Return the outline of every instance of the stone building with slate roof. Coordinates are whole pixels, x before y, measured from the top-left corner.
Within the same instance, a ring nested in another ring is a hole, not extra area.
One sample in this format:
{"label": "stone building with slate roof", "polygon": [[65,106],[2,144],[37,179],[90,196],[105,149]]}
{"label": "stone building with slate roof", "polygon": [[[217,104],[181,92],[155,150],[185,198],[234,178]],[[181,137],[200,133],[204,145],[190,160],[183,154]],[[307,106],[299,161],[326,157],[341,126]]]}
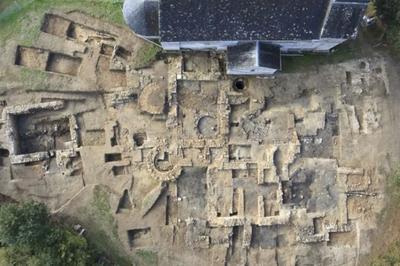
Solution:
{"label": "stone building with slate roof", "polygon": [[280,54],[300,53],[305,52],[328,53],[336,46],[357,35],[357,28],[364,14],[369,1],[365,0],[125,0],[123,9],[125,20],[134,32],[148,39],[159,40],[165,51],[196,50],[227,50],[227,73],[234,75],[265,75],[272,74],[281,68]]}

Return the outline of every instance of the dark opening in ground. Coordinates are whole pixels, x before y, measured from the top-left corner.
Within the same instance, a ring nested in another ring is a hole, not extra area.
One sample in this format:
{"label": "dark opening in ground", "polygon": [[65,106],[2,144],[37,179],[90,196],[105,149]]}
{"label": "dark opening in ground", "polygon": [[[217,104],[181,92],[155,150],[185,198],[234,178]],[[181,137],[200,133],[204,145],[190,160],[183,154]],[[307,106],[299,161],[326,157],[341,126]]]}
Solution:
{"label": "dark opening in ground", "polygon": [[122,160],[122,157],[121,153],[112,153],[108,154],[105,154],[105,162],[109,162],[118,161]]}
{"label": "dark opening in ground", "polygon": [[9,150],[2,148],[0,148],[0,157],[9,157]]}
{"label": "dark opening in ground", "polygon": [[135,145],[139,147],[143,145],[145,140],[147,139],[146,133],[135,133],[133,136],[133,138]]}
{"label": "dark opening in ground", "polygon": [[238,91],[240,91],[244,90],[246,86],[245,81],[244,79],[240,78],[236,79],[233,83],[233,88]]}

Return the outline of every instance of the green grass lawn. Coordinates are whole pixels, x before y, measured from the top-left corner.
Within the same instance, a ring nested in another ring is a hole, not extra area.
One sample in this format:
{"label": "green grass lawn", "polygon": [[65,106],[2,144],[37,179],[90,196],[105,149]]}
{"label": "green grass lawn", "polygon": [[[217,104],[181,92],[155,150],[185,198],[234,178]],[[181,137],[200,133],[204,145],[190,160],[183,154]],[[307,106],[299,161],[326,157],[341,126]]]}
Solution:
{"label": "green grass lawn", "polygon": [[83,220],[84,224],[88,229],[86,237],[87,237],[89,245],[99,252],[106,254],[111,258],[114,263],[122,266],[127,265],[131,265],[131,258],[126,254],[118,237],[117,227],[116,222],[112,214],[113,210],[111,208],[109,201],[110,194],[105,186],[95,186],[93,198],[89,206],[82,210],[82,217],[79,217]]}
{"label": "green grass lawn", "polygon": [[158,266],[158,258],[156,252],[149,250],[137,250],[133,256],[126,255],[121,242],[118,236],[117,227],[110,204],[110,193],[107,187],[99,185],[94,188],[93,198],[88,206],[87,206],[80,212],[85,214],[79,217],[83,219],[82,221],[88,230],[86,235],[89,245],[99,252],[106,255],[117,265],[122,266],[127,265],[144,266]]}
{"label": "green grass lawn", "polygon": [[15,0],[2,0],[0,3],[0,13],[2,13],[4,9],[5,9]]}
{"label": "green grass lawn", "polygon": [[282,58],[282,66],[283,72],[289,73],[305,71],[310,70],[310,69],[319,65],[330,64],[334,64],[344,62],[349,60],[358,58],[362,56],[362,52],[360,43],[360,40],[352,40],[338,46],[332,53],[326,54],[306,54],[299,56],[287,56]]}
{"label": "green grass lawn", "polygon": [[51,9],[55,9],[63,11],[75,10],[76,9],[86,13],[92,16],[100,18],[113,23],[120,24],[124,23],[122,12],[122,8],[123,0],[0,0],[0,45],[4,45],[10,39],[14,40],[21,44],[27,45],[31,45],[38,35],[40,30],[40,26],[45,12],[49,11]]}
{"label": "green grass lawn", "polygon": [[155,45],[150,44],[143,46],[139,50],[137,58],[135,60],[134,68],[141,68],[146,67],[150,65],[156,60],[157,54],[161,52],[162,50],[161,48]]}
{"label": "green grass lawn", "polygon": [[400,204],[400,168],[397,168],[392,174],[388,176],[387,180],[385,193],[387,197],[385,209],[379,214],[381,229],[377,235],[378,241],[375,245],[376,252],[372,253],[369,259],[369,265],[373,266],[400,265],[400,241],[397,237],[399,228],[398,221],[400,214],[398,208]]}
{"label": "green grass lawn", "polygon": [[134,258],[133,259],[133,265],[136,266],[157,266],[158,264],[158,262],[157,253],[147,250],[138,250],[135,254]]}

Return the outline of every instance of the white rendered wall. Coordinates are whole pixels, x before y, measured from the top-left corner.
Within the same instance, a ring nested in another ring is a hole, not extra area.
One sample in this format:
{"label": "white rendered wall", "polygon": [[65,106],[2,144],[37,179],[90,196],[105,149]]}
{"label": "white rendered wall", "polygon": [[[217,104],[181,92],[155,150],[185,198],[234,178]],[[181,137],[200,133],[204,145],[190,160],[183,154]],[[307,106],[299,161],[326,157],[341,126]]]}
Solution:
{"label": "white rendered wall", "polygon": [[268,68],[264,67],[247,67],[245,68],[241,68],[227,69],[227,74],[230,75],[243,75],[250,76],[255,75],[253,76],[264,75],[272,75],[277,72],[277,69]]}
{"label": "white rendered wall", "polygon": [[[274,44],[280,45],[282,53],[311,52],[323,53],[327,53],[333,48],[343,42],[347,39],[323,39],[319,40],[295,41],[267,41]],[[167,51],[192,50],[226,50],[228,46],[232,46],[236,45],[239,41],[210,41],[206,42],[161,42],[163,49]]]}

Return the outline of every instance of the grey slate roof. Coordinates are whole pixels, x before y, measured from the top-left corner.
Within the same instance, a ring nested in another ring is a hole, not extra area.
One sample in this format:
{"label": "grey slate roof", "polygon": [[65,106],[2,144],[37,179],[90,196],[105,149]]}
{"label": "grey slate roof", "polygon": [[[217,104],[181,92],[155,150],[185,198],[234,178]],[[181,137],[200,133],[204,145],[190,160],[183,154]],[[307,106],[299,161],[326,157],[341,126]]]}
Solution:
{"label": "grey slate roof", "polygon": [[364,0],[358,0],[357,4],[334,4],[331,9],[331,11],[322,36],[324,38],[340,38],[345,39],[353,37],[360,22],[366,9],[366,5],[360,5],[359,3]]}
{"label": "grey slate roof", "polygon": [[366,6],[369,0],[332,0],[332,6],[329,6],[330,0],[125,0],[123,10],[124,18],[132,30],[141,35],[149,37],[160,37],[160,42],[176,42],[217,41],[249,41],[253,40],[270,41],[277,40],[281,41],[312,40],[327,38],[346,39],[355,35],[357,27],[365,11]]}
{"label": "grey slate roof", "polygon": [[364,4],[368,4],[369,0],[337,0],[334,2],[341,3],[357,3]]}
{"label": "grey slate roof", "polygon": [[247,40],[303,40],[318,39],[320,34],[329,3],[329,0],[219,0],[160,0],[160,36],[162,42],[185,41],[224,41]]}

